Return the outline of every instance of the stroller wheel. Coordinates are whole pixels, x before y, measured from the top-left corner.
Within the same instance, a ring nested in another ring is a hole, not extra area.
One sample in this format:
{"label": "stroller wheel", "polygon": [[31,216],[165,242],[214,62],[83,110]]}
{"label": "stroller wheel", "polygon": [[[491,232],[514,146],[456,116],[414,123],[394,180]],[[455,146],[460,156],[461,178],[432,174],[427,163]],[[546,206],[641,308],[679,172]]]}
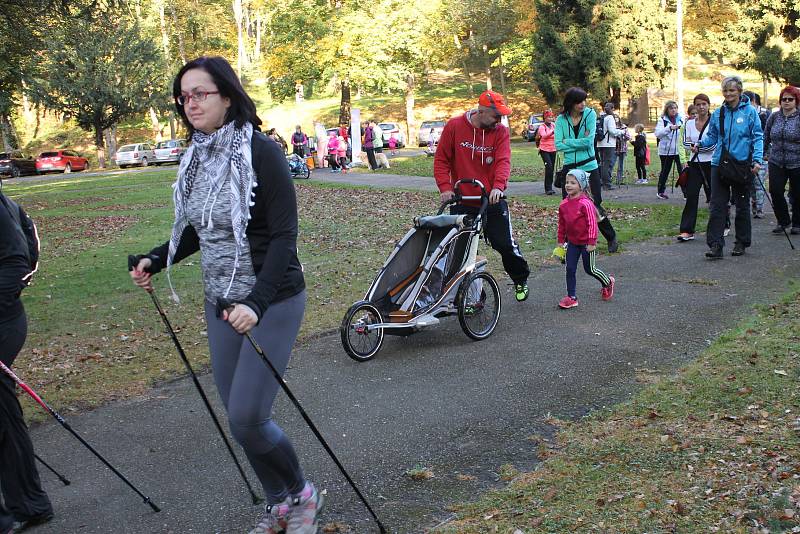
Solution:
{"label": "stroller wheel", "polygon": [[310,168],[307,166],[305,166],[305,168],[302,173],[302,178],[305,179],[309,179],[311,174]]}
{"label": "stroller wheel", "polygon": [[373,305],[366,301],[359,301],[352,305],[344,317],[340,330],[341,339],[344,349],[351,358],[360,362],[369,360],[377,353],[381,346],[384,338],[384,328],[368,329],[369,325],[382,323],[383,319],[379,310]]}
{"label": "stroller wheel", "polygon": [[466,335],[475,340],[482,340],[490,336],[496,327],[499,319],[501,308],[501,298],[498,284],[492,275],[485,271],[472,273],[461,282],[456,299],[459,322]]}

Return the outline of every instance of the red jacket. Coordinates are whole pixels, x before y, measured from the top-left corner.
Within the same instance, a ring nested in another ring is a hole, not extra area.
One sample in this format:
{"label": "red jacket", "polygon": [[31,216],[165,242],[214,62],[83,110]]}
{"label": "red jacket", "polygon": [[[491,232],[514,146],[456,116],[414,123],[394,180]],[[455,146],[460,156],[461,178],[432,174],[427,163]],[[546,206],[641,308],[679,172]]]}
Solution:
{"label": "red jacket", "polygon": [[[460,179],[476,179],[482,182],[486,189],[487,194],[493,189],[505,191],[510,174],[511,162],[510,138],[508,128],[498,123],[495,128],[486,130],[474,127],[468,119],[475,111],[470,111],[460,116],[454,117],[447,122],[440,137],[434,160],[434,176],[440,192],[452,191],[454,183]],[[480,194],[480,190],[475,185],[461,188],[462,194],[470,196]]]}
{"label": "red jacket", "polygon": [[594,203],[585,195],[583,194],[574,199],[567,197],[559,204],[558,243],[568,242],[575,245],[596,245],[598,230],[597,212]]}

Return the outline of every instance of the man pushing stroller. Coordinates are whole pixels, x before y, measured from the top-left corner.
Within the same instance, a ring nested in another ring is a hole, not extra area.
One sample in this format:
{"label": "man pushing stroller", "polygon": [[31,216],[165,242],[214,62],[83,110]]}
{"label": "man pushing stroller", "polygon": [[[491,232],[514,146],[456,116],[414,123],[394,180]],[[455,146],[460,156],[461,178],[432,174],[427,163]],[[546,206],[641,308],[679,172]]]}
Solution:
{"label": "man pushing stroller", "polygon": [[[475,179],[483,183],[489,194],[489,206],[486,214],[485,233],[491,246],[501,254],[504,268],[514,283],[516,300],[521,302],[527,299],[529,292],[527,282],[530,271],[527,263],[514,239],[507,202],[502,197],[510,175],[511,163],[510,138],[508,128],[500,123],[503,116],[511,114],[511,109],[505,104],[502,94],[487,90],[480,95],[477,108],[449,120],[442,131],[434,161],[434,176],[443,202],[453,198],[453,184],[460,179]],[[467,202],[451,206],[451,214],[477,213],[479,204]],[[475,186],[466,186],[465,196],[480,195],[480,190]]]}

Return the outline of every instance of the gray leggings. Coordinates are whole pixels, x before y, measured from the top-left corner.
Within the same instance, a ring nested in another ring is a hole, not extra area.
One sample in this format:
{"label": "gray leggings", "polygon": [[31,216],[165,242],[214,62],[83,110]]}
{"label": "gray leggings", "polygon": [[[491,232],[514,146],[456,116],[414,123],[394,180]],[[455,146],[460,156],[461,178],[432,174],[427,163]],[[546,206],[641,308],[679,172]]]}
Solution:
{"label": "gray leggings", "polygon": [[[206,301],[205,309],[213,375],[218,391],[227,410],[232,435],[243,448],[262,485],[269,504],[281,503],[289,495],[299,494],[305,485],[305,479],[293,446],[283,431],[272,419],[272,406],[280,386],[272,373],[244,336],[237,334],[228,323],[215,316],[215,306]],[[285,372],[303,316],[307,294],[303,292],[271,305],[251,333],[281,375]]]}

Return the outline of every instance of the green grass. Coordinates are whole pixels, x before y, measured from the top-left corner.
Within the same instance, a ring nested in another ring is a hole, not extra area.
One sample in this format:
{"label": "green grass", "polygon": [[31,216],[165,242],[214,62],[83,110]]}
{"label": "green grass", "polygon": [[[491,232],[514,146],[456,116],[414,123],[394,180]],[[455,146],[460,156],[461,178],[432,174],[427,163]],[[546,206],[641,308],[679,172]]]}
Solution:
{"label": "green grass", "polygon": [[509,486],[482,496],[476,503],[457,506],[458,519],[441,531],[462,533],[565,532],[789,532],[799,526],[800,491],[796,485],[800,445],[800,391],[796,385],[800,374],[800,286],[794,283],[790,294],[774,305],[759,307],[753,317],[718,338],[711,347],[676,375],[664,377],[643,372],[639,381],[653,383],[629,402],[575,422],[548,420],[559,429],[554,440],[535,436],[543,462],[535,472],[519,474]]}
{"label": "green grass", "polygon": [[[168,238],[172,220],[171,185],[175,177],[175,168],[118,176],[90,176],[75,174],[60,180],[5,185],[4,192],[22,203],[38,223],[42,240],[42,263],[32,286],[25,290],[24,299],[30,319],[30,335],[17,364],[20,375],[57,406],[79,410],[115,399],[144,394],[154,383],[182,375],[183,369],[147,295],[132,285],[127,272],[127,254],[146,252]],[[313,182],[297,183],[300,224],[299,254],[304,266],[309,299],[301,340],[335,329],[349,305],[361,298],[396,241],[409,230],[414,216],[435,212],[438,197],[433,193],[318,184]],[[172,303],[164,274],[156,277],[156,290],[194,365],[201,370],[208,366],[198,257],[191,257],[173,269],[172,280],[182,304]],[[520,197],[511,200],[517,239],[533,267],[555,260],[549,257],[555,242],[558,199],[551,197]],[[676,233],[681,208],[673,206],[639,206],[609,203],[608,208],[623,243]],[[486,250],[491,269],[500,276],[502,268],[498,255]],[[27,410],[31,416],[42,417],[37,410]]]}

